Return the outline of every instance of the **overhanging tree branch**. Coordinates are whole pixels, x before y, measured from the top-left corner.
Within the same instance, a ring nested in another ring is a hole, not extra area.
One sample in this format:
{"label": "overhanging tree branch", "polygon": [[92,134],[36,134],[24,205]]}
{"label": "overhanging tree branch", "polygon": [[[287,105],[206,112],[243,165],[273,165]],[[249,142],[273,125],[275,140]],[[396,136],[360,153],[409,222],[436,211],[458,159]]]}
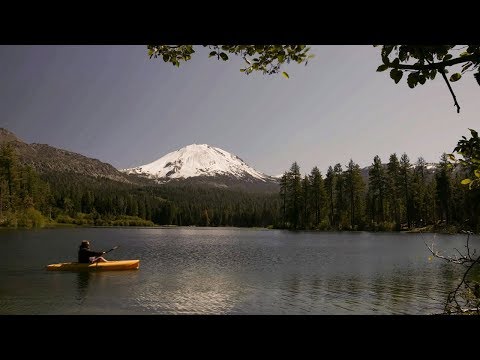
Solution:
{"label": "overhanging tree branch", "polygon": [[402,70],[432,70],[436,69],[439,70],[445,67],[467,62],[471,61],[474,62],[480,62],[480,56],[476,54],[470,54],[472,55],[463,56],[436,63],[432,62],[427,65],[425,64],[395,64],[392,62],[385,64],[390,68]]}
{"label": "overhanging tree branch", "polygon": [[444,68],[440,68],[439,71],[444,79],[447,85],[454,100],[454,104],[457,108],[457,113],[461,112],[460,111],[460,107],[458,103],[455,95],[449,81],[448,80],[445,73]]}

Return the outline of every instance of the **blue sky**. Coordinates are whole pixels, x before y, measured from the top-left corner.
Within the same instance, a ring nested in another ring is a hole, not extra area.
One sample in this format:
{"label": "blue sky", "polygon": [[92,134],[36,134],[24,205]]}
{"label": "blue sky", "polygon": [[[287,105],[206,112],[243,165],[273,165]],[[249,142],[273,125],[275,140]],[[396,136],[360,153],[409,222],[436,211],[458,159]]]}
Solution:
{"label": "blue sky", "polygon": [[413,163],[421,155],[428,162],[438,161],[442,152],[451,152],[462,135],[469,136],[468,128],[480,128],[480,89],[470,72],[460,81],[452,84],[461,105],[461,113],[457,114],[449,91],[440,77],[414,89],[408,88],[404,79],[396,86],[386,73],[375,72],[380,62],[379,49],[369,45],[358,46],[311,46],[316,57],[307,65],[290,64],[284,69],[291,75],[288,80],[279,75],[267,76],[260,74],[245,75],[240,72],[241,60],[237,58],[225,63],[207,57],[209,51],[199,46],[191,61],[177,68],[160,60],[148,59],[146,46],[0,46],[0,127],[6,128],[28,143],[44,143],[72,151],[107,162],[118,168],[133,167],[151,162],[170,152],[193,143],[216,146],[237,155],[256,169],[273,176],[288,170],[293,161],[297,161],[303,173],[308,173],[316,165],[324,174],[329,165],[340,163],[345,166],[351,158],[361,166],[369,165],[377,153],[385,163],[391,153],[407,153]]}

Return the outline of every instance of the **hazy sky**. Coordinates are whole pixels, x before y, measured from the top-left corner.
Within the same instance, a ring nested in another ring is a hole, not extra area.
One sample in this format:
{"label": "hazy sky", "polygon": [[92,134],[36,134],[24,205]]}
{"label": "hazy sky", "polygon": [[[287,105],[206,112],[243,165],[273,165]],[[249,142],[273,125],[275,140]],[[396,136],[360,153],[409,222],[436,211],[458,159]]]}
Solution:
{"label": "hazy sky", "polygon": [[170,152],[190,144],[207,144],[221,148],[238,156],[259,171],[272,175],[282,174],[297,160],[302,173],[308,173],[316,165],[324,175],[329,165],[340,163],[345,166],[351,158],[362,167],[370,164],[377,153],[385,163],[391,153],[407,153],[413,163],[421,155],[428,162],[438,161],[442,152],[451,152],[462,135],[469,136],[468,128],[480,128],[480,90],[471,73],[452,85],[461,106],[461,113],[457,114],[449,91],[440,76],[425,85],[410,89],[404,79],[396,86],[386,73],[375,72],[380,62],[379,49],[371,46],[312,46],[312,52],[317,56],[306,66],[291,63],[285,70],[291,75],[288,80],[279,75],[268,76],[257,74],[247,76],[240,72],[240,58],[226,63],[207,58],[206,50],[199,46],[191,61],[177,68],[158,59],[149,59],[145,46],[0,46],[0,127],[6,128],[28,143],[44,143],[95,158],[119,168],[133,167],[151,162]]}

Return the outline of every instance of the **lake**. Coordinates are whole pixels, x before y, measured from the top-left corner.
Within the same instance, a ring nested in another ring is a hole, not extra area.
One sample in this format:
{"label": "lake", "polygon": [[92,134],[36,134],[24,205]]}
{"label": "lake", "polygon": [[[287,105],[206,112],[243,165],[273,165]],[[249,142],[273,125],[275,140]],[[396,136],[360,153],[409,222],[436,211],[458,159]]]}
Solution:
{"label": "lake", "polygon": [[[430,254],[423,241],[433,242],[448,255],[454,255],[454,248],[464,249],[466,237],[461,235],[348,232],[293,232],[280,230],[180,227],[176,228],[83,228],[24,230],[0,229],[0,314],[429,314],[442,312],[445,296],[456,284],[462,274],[459,267],[435,258],[429,259]],[[83,239],[90,240],[92,250],[105,251],[117,245],[120,247],[106,255],[109,260],[140,259],[140,270],[101,272],[52,272],[44,270],[47,264],[76,260],[78,246]],[[472,248],[479,248],[480,240],[476,237],[470,240]]]}

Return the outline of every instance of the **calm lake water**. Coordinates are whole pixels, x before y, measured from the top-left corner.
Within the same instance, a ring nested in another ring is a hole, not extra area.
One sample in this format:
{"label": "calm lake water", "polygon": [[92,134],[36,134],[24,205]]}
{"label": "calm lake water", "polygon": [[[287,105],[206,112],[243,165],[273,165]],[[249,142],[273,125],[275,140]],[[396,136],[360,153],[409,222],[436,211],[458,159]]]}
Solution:
{"label": "calm lake water", "polygon": [[[328,233],[226,228],[76,228],[70,229],[19,230],[0,230],[0,314],[429,314],[441,312],[445,296],[455,285],[461,275],[459,267],[437,259],[429,260],[429,253],[424,244],[433,242],[448,254],[454,254],[454,247],[463,251],[466,237],[459,235],[373,233]],[[106,257],[111,260],[141,259],[139,270],[103,272],[49,272],[44,269],[46,264],[76,260],[77,247],[83,239],[90,239],[92,249],[102,251],[120,245]],[[479,249],[480,240],[476,237],[470,240],[472,247]]]}

